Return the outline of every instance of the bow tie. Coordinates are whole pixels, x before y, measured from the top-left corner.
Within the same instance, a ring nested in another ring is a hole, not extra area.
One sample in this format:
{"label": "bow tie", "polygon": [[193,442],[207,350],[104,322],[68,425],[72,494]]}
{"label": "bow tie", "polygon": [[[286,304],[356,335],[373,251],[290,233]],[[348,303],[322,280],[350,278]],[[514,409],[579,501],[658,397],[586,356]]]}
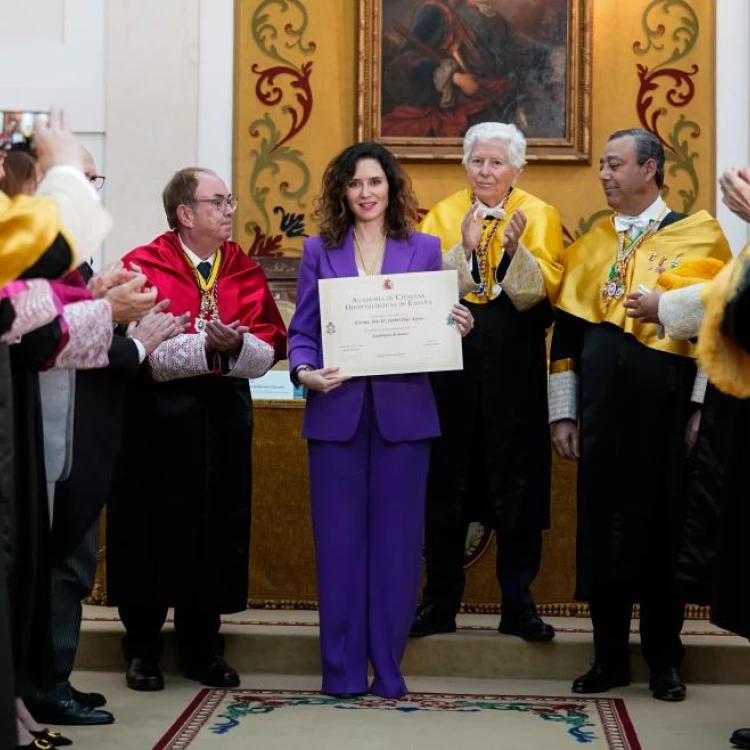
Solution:
{"label": "bow tie", "polygon": [[495,219],[503,219],[506,215],[506,211],[500,206],[496,206],[491,208],[481,204],[476,208],[483,216],[484,220]]}
{"label": "bow tie", "polygon": [[631,216],[616,214],[614,219],[616,232],[629,232],[632,234],[638,235],[645,231],[649,227],[652,222],[646,216]]}

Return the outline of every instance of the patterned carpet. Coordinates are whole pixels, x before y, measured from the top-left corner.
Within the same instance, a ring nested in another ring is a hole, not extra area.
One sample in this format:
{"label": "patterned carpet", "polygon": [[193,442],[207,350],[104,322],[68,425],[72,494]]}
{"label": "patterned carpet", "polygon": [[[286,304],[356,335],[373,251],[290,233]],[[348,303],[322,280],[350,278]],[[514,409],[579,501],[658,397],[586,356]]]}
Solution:
{"label": "patterned carpet", "polygon": [[199,693],[153,750],[244,750],[249,746],[266,749],[299,747],[299,737],[305,737],[304,747],[329,750],[376,747],[446,750],[458,747],[497,747],[506,750],[551,747],[561,750],[585,745],[592,750],[642,750],[622,699],[610,698],[413,693],[400,700],[388,700],[370,696],[343,700],[308,691],[255,690],[249,689],[223,690],[203,689]]}

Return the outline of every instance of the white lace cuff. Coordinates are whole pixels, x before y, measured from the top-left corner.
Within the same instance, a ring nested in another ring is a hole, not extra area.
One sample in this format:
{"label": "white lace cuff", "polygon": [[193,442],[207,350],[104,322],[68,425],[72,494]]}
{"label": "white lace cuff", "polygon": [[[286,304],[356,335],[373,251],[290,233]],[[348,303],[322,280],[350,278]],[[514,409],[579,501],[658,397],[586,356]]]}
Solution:
{"label": "white lace cuff", "polygon": [[274,349],[268,344],[249,333],[244,333],[242,348],[231,368],[225,375],[229,377],[242,378],[257,378],[265,374],[274,363]]}
{"label": "white lace cuff", "polygon": [[565,419],[577,421],[578,413],[577,393],[578,385],[578,374],[571,370],[565,372],[550,374],[549,379],[549,422],[553,423]]}
{"label": "white lace cuff", "polygon": [[458,273],[459,297],[462,298],[476,290],[477,284],[472,276],[470,267],[466,257],[465,252],[461,243],[459,243],[444,253],[442,257],[442,266],[444,270],[456,270]]}
{"label": "white lace cuff", "polygon": [[503,291],[507,294],[515,308],[520,311],[528,310],[541,301],[546,297],[546,290],[542,273],[538,261],[532,253],[519,243],[502,282]]}
{"label": "white lace cuff", "polygon": [[668,291],[661,294],[658,305],[658,315],[660,323],[670,338],[678,340],[687,340],[697,336],[703,319],[704,309],[701,300],[701,292],[703,284],[694,285]]}
{"label": "white lace cuff", "polygon": [[113,335],[112,312],[110,305],[106,300],[89,300],[66,305],[63,310],[63,317],[68,329],[68,341],[55,358],[54,369],[89,369],[106,367],[109,361],[108,354]]}
{"label": "white lace cuff", "polygon": [[15,313],[15,318],[11,327],[0,339],[6,342],[12,342],[18,340],[24,335],[53,321],[62,311],[62,307],[58,303],[50,285],[47,281],[36,279],[28,281],[25,289],[10,297]]}
{"label": "white lace cuff", "polygon": [[152,353],[148,359],[150,371],[154,380],[158,382],[204,375],[211,373],[205,348],[205,336],[201,334],[180,334],[161,343]]}
{"label": "white lace cuff", "polygon": [[704,403],[705,396],[708,380],[706,373],[702,368],[698,367],[691,396],[691,402],[700,404]]}

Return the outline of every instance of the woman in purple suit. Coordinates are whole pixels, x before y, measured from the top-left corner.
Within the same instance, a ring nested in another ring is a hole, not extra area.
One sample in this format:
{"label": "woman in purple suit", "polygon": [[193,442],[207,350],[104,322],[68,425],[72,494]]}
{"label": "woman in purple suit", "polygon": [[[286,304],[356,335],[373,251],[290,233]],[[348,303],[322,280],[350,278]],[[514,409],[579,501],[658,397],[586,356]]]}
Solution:
{"label": "woman in purple suit", "polygon": [[[345,378],[334,368],[323,368],[318,279],[441,270],[440,240],[411,230],[418,220],[417,205],[409,180],[390,151],[374,143],[359,143],[344,150],[327,166],[316,212],[322,233],[305,241],[298,282],[296,311],[289,328],[291,378],[308,389],[303,435],[307,438],[313,526],[316,552],[324,693],[347,697],[368,693],[368,660],[375,675],[370,691],[382,697],[397,698],[408,692],[399,668],[419,591],[425,491],[431,439],[439,435],[439,422],[427,374]],[[462,336],[470,330],[474,322],[467,308],[456,304],[452,312]]]}

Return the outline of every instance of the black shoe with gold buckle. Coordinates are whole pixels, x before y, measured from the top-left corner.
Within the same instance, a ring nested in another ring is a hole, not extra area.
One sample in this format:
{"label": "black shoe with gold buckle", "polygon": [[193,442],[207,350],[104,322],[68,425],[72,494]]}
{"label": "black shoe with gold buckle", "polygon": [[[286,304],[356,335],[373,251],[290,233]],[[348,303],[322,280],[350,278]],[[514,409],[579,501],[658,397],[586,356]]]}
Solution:
{"label": "black shoe with gold buckle", "polygon": [[72,741],[61,734],[46,728],[39,731],[29,731],[36,739],[47,743],[53,747],[62,747],[72,745]]}

